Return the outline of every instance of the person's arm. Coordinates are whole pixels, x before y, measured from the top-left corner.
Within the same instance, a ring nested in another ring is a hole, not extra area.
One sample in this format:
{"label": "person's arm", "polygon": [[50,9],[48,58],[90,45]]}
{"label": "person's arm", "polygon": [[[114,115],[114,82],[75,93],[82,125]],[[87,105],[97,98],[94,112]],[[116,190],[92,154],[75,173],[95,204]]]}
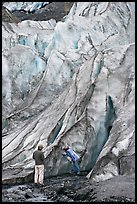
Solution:
{"label": "person's arm", "polygon": [[34,159],[34,152],[32,158]]}
{"label": "person's arm", "polygon": [[63,157],[66,157],[71,155],[67,152],[65,152],[61,155],[63,155]]}
{"label": "person's arm", "polygon": [[65,153],[66,152],[62,153],[63,157],[66,157],[68,155]]}
{"label": "person's arm", "polygon": [[71,161],[72,160],[71,156],[68,152],[64,152],[63,155],[63,157],[67,158],[68,161]]}
{"label": "person's arm", "polygon": [[42,151],[41,158],[43,162],[44,160],[44,153]]}

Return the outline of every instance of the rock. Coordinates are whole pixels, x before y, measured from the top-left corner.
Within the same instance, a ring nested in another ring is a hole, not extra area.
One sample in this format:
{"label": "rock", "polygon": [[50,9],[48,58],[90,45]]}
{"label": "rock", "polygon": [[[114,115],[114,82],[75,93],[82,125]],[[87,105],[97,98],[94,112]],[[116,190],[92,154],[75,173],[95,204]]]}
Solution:
{"label": "rock", "polygon": [[13,12],[11,12],[2,5],[2,21],[5,22],[9,22],[14,23],[12,22],[17,23],[19,23],[21,21],[17,18],[19,17],[17,17],[13,14],[11,13]]}
{"label": "rock", "polygon": [[62,20],[63,17],[67,15],[73,5],[74,2],[52,2],[50,3],[43,8],[40,9],[34,13],[30,13],[23,11],[15,11],[13,12],[14,16],[16,16],[19,20],[20,18],[20,21],[26,20],[30,20],[31,18],[31,20],[40,21],[46,21],[51,19],[55,19],[57,22],[61,20]]}

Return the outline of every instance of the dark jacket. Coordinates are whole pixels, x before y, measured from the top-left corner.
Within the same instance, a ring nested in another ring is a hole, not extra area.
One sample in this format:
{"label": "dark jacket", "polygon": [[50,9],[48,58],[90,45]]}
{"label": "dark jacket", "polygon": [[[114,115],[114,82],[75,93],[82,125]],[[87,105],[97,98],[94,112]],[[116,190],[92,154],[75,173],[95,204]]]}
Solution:
{"label": "dark jacket", "polygon": [[35,161],[35,165],[44,165],[44,155],[42,151],[40,150],[36,150],[33,154],[33,158]]}

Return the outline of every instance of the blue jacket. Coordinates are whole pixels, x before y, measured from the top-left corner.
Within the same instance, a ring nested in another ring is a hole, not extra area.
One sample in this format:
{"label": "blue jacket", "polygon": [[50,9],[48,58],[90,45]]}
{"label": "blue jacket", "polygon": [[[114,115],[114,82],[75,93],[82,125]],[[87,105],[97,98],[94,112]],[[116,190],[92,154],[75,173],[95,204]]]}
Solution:
{"label": "blue jacket", "polygon": [[79,157],[73,150],[69,148],[66,152],[66,156],[67,156],[71,157],[72,161],[75,161],[79,159]]}

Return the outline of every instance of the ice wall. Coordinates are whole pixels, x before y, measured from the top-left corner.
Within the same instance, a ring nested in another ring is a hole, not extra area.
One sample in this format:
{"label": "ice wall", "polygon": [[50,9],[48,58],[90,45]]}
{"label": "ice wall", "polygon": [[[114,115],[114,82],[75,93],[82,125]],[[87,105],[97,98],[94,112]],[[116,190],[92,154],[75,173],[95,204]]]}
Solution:
{"label": "ice wall", "polygon": [[9,10],[13,12],[13,11],[22,10],[32,13],[48,4],[50,2],[6,2],[2,5],[5,7]]}
{"label": "ice wall", "polygon": [[[110,137],[114,122],[118,120],[125,107],[129,108],[129,99],[132,95],[131,106],[134,115],[134,12],[134,2],[79,2],[74,4],[69,14],[62,21],[57,23],[53,20],[44,22],[24,21],[17,25],[10,23],[3,23],[3,89],[3,118],[9,120],[8,130],[3,129],[3,167],[5,168],[25,168],[26,172],[21,170],[17,177],[23,176],[32,170],[34,163],[32,159],[32,154],[34,150],[41,141],[44,145],[45,163],[46,171],[45,169],[46,176],[61,174],[69,170],[69,164],[62,159],[61,149],[63,145],[68,144],[81,156],[80,169],[88,171],[94,167],[104,146]],[[113,138],[106,148],[111,149],[119,142],[117,134],[114,134]],[[125,147],[119,151],[124,151]],[[115,140],[115,145],[112,141]],[[133,140],[133,133],[131,137]]]}

